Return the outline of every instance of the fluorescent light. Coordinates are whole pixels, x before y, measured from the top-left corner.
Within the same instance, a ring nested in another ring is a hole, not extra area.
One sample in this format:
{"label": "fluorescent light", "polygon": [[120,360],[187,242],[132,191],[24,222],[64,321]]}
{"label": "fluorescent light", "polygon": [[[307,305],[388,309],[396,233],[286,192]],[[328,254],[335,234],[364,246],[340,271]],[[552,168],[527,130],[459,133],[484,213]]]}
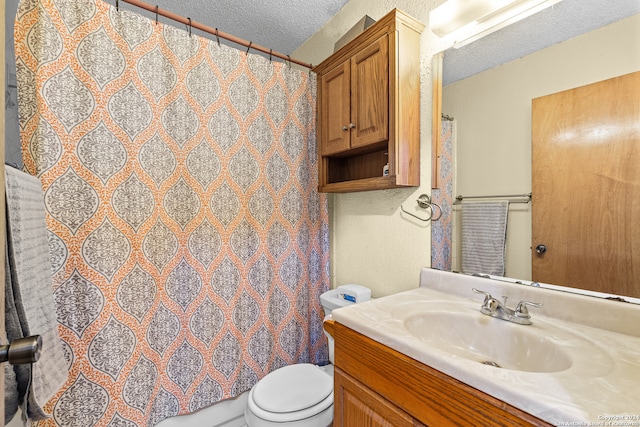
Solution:
{"label": "fluorescent light", "polygon": [[449,39],[456,48],[463,46],[515,22],[520,20],[554,4],[562,0],[448,0],[430,12],[430,28],[438,36]]}

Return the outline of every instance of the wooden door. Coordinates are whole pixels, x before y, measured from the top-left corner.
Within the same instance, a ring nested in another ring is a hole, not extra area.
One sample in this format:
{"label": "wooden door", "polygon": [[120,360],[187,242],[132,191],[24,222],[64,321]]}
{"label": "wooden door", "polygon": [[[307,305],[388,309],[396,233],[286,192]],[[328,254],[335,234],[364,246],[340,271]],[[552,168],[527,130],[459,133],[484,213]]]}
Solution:
{"label": "wooden door", "polygon": [[[533,241],[532,278],[536,281],[629,296],[640,297],[640,72],[626,75],[535,99],[532,103],[532,237]],[[547,247],[545,252],[537,255],[536,248],[540,245]]]}
{"label": "wooden door", "polygon": [[320,111],[321,117],[320,124],[321,128],[320,132],[321,136],[320,150],[322,155],[328,155],[338,153],[350,149],[350,132],[349,125],[351,120],[350,117],[350,63],[348,60],[339,66],[328,72],[321,77]]}
{"label": "wooden door", "polygon": [[351,147],[356,148],[378,143],[388,141],[389,107],[389,46],[388,35],[384,35],[353,57],[351,65],[351,128]]}

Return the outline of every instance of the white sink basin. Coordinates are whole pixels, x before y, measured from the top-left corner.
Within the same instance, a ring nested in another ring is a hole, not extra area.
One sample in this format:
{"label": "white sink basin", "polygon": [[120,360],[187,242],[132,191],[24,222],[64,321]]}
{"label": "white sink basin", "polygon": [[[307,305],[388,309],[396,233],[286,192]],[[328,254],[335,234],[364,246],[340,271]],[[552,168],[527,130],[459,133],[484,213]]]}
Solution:
{"label": "white sink basin", "polygon": [[423,343],[425,351],[439,353],[442,358],[460,362],[487,365],[490,369],[516,371],[528,374],[539,375],[569,371],[595,377],[607,374],[612,368],[611,359],[599,345],[575,333],[560,322],[551,322],[532,313],[533,325],[522,325],[481,314],[479,302],[461,299],[429,300],[421,301],[415,299],[389,305],[385,308],[403,332]]}
{"label": "white sink basin", "polygon": [[572,360],[569,354],[551,339],[541,333],[544,329],[514,324],[478,313],[472,313],[432,310],[424,313],[411,315],[404,320],[404,325],[408,332],[431,346],[434,346],[455,356],[498,368],[530,372],[557,372],[566,370],[572,366]]}

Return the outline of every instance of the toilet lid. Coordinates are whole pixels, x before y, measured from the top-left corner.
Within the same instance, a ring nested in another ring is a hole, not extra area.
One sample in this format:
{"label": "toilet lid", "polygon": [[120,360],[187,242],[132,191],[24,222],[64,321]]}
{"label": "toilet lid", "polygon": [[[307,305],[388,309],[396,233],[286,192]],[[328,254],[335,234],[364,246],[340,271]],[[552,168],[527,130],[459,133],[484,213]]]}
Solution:
{"label": "toilet lid", "polygon": [[309,408],[325,400],[333,392],[333,378],[325,373],[318,367],[312,364],[296,364],[277,369],[266,376],[256,384],[253,390],[253,400],[260,409],[273,413],[283,413],[299,411]]}

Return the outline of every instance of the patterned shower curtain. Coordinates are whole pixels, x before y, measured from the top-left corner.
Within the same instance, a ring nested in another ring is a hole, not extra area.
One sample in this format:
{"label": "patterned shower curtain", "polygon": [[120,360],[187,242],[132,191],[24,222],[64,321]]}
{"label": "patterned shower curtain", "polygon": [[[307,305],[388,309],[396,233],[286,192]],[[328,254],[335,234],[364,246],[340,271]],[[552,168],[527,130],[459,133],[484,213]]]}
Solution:
{"label": "patterned shower curtain", "polygon": [[317,193],[314,80],[309,74],[148,19],[97,0],[22,0],[17,14],[15,32],[21,138],[26,171],[41,178],[45,194],[58,320],[70,372],[68,383],[46,406],[54,418],[41,424],[49,426],[150,426],[169,416],[194,411],[222,399],[239,395],[275,368],[298,362],[320,363],[327,360],[319,295],[328,288],[328,217],[325,197]]}
{"label": "patterned shower curtain", "polygon": [[[441,123],[442,128],[441,132],[442,150],[440,158],[440,188],[432,190],[432,198],[433,202],[438,204],[442,210],[440,220],[432,222],[432,243],[431,252],[432,256],[431,267],[446,271],[452,271],[452,213],[453,191],[453,143],[454,121],[443,119]],[[439,215],[436,211],[435,216]]]}

